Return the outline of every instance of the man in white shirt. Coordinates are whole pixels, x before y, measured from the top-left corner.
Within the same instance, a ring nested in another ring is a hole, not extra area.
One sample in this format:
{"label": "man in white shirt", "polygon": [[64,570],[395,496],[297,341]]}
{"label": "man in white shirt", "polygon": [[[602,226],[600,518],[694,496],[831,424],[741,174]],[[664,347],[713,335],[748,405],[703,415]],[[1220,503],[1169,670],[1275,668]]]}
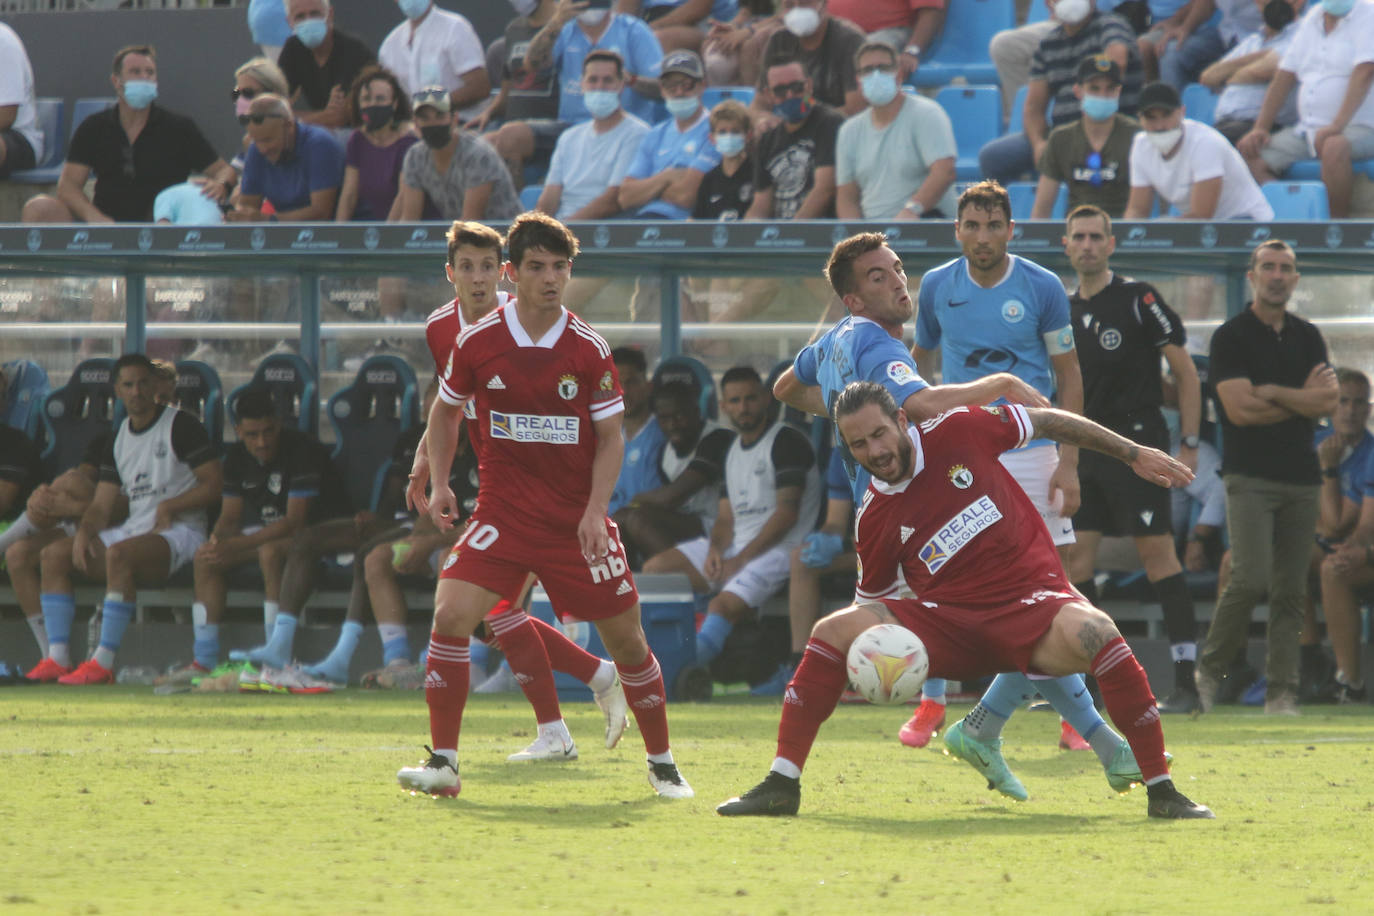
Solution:
{"label": "man in white shirt", "polygon": [[[1218,94],[1213,117],[1213,126],[1235,144],[1252,129],[1268,85],[1277,71],[1279,62],[1297,32],[1297,15],[1306,0],[1284,0],[1273,4],[1263,3],[1265,20],[1258,29],[1245,35],[1220,59],[1202,71],[1198,81]],[[1290,92],[1276,118],[1278,124],[1286,126],[1297,121],[1296,96]]]}
{"label": "man in white shirt", "polygon": [[[1368,92],[1374,80],[1374,3],[1369,0],[1325,0],[1304,15],[1268,89],[1253,129],[1237,143],[1255,177],[1262,182],[1272,180],[1300,160],[1314,157],[1321,159],[1321,178],[1326,185],[1332,219],[1348,218],[1353,181],[1352,161],[1374,156],[1374,99]],[[1298,124],[1270,135],[1280,108],[1296,84],[1298,91]]]}
{"label": "man in white shirt", "polygon": [[432,0],[395,0],[408,20],[395,27],[382,43],[378,56],[380,64],[397,76],[407,94],[413,94],[425,86],[440,85],[450,92],[451,106],[464,120],[477,116],[491,91],[482,44],[468,20],[463,16],[435,7]]}
{"label": "man in white shirt", "polygon": [[33,168],[42,157],[44,138],[37,125],[35,102],[33,71],[20,37],[7,25],[0,21],[0,180],[17,171]]}
{"label": "man in white shirt", "polygon": [[1161,216],[1171,204],[1181,218],[1220,220],[1238,219],[1273,220],[1274,213],[1236,148],[1212,127],[1184,117],[1185,112],[1176,88],[1158,81],[1145,86],[1140,95],[1140,121],[1143,129],[1133,140],[1130,157],[1131,192],[1125,214],[1126,219],[1147,219],[1151,216],[1156,193],[1163,199],[1160,204]]}

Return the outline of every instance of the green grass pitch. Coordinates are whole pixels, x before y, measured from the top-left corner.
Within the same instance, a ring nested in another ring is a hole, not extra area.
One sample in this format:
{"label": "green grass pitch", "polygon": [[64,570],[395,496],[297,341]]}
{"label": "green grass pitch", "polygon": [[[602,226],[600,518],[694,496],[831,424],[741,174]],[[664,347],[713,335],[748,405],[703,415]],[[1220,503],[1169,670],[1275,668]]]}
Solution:
{"label": "green grass pitch", "polygon": [[582,759],[570,764],[509,764],[504,757],[532,740],[533,718],[519,697],[473,697],[467,708],[461,763],[463,794],[453,801],[411,796],[395,785],[394,770],[422,759],[428,724],[422,695],[349,691],[327,696],[152,696],[147,688],[13,688],[0,693],[0,913],[569,913],[650,914],[973,913],[1355,913],[1374,908],[1374,709],[1309,707],[1299,719],[1275,719],[1237,708],[1165,724],[1176,782],[1187,795],[1214,808],[1217,821],[1161,822],[1146,819],[1144,791],[1113,795],[1092,753],[1057,750],[1058,722],[1049,714],[1022,711],[1007,727],[1006,758],[1032,794],[1019,804],[989,792],[971,769],[937,751],[904,749],[894,736],[908,709],[842,706],[825,726],[804,776],[799,818],[726,820],[713,814],[714,805],[761,780],[773,755],[778,703],[738,698],[670,708],[675,754],[697,798],[674,802],[653,797],[634,725],[614,752],[602,748],[600,715],[590,703],[565,704]]}

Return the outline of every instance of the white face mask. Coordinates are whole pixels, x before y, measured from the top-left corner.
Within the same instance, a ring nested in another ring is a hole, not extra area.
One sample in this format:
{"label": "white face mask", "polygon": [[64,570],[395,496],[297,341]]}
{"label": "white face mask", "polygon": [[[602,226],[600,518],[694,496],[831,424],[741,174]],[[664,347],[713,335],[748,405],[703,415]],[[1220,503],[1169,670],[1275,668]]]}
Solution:
{"label": "white face mask", "polygon": [[820,27],[820,13],[814,8],[798,6],[788,11],[783,18],[784,26],[797,37],[807,37],[811,35]]}
{"label": "white face mask", "polygon": [[1183,134],[1181,126],[1166,130],[1146,132],[1147,139],[1154,145],[1161,155],[1165,155],[1177,145]]}
{"label": "white face mask", "polygon": [[538,6],[539,0],[510,0],[511,5],[514,10],[519,16],[528,17],[535,9]]}
{"label": "white face mask", "polygon": [[1090,0],[1058,0],[1054,12],[1054,18],[1067,25],[1076,25],[1087,19],[1091,12],[1091,5]]}
{"label": "white face mask", "polygon": [[578,15],[578,20],[581,24],[589,27],[593,27],[602,23],[609,14],[609,9],[590,9],[582,12]]}

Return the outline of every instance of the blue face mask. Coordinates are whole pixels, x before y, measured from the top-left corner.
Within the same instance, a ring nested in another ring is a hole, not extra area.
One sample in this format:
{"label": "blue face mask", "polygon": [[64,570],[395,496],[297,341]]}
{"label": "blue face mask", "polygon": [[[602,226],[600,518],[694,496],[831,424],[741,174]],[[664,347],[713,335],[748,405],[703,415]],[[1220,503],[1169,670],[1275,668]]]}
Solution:
{"label": "blue face mask", "polygon": [[408,19],[416,19],[425,14],[431,4],[432,0],[398,0],[398,4],[401,12]]}
{"label": "blue face mask", "polygon": [[1321,6],[1326,13],[1332,16],[1338,17],[1343,17],[1349,13],[1355,4],[1355,0],[1321,0]]}
{"label": "blue face mask", "polygon": [[792,96],[774,106],[774,113],[787,122],[795,124],[804,120],[811,108],[811,100],[805,96]]}
{"label": "blue face mask", "polygon": [[619,93],[605,90],[591,90],[585,92],[583,96],[584,105],[594,119],[604,119],[614,113],[620,106],[620,98]]}
{"label": "blue face mask", "polygon": [[745,149],[745,138],[743,134],[735,133],[720,133],[715,136],[714,144],[720,155],[728,157],[738,155]]}
{"label": "blue face mask", "polygon": [[124,84],[124,100],[132,109],[141,110],[147,108],[158,96],[157,82],[144,80],[127,80]]}
{"label": "blue face mask", "polygon": [[665,99],[665,106],[669,114],[677,120],[685,120],[694,116],[700,108],[700,99],[696,96],[685,96],[683,97],[669,98]]}
{"label": "blue face mask", "polygon": [[873,70],[863,76],[860,82],[861,93],[871,106],[880,107],[889,103],[895,98],[898,92],[898,86],[895,74],[877,70]]}
{"label": "blue face mask", "polygon": [[322,44],[328,34],[328,26],[326,21],[321,18],[305,19],[293,27],[293,34],[308,48],[313,49]]}
{"label": "blue face mask", "polygon": [[1110,119],[1119,109],[1119,99],[1114,97],[1105,97],[1086,95],[1082,98],[1081,109],[1084,115],[1090,119],[1100,121]]}

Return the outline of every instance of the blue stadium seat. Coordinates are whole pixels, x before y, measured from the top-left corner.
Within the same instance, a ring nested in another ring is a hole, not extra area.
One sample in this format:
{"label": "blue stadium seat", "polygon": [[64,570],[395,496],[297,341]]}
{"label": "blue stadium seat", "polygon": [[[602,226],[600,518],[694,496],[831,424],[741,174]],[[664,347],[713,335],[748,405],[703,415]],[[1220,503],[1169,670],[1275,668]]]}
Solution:
{"label": "blue stadium seat", "polygon": [[41,425],[42,408],[50,390],[49,380],[45,370],[36,362],[26,359],[16,359],[0,366],[8,382],[6,400],[0,403],[0,423],[22,430],[32,439],[36,441]]}
{"label": "blue stadium seat", "polygon": [[70,133],[74,135],[75,131],[83,121],[91,115],[104,110],[116,104],[116,97],[85,97],[74,100]]}
{"label": "blue stadium seat", "polygon": [[718,86],[705,89],[702,98],[702,104],[708,111],[712,109],[720,102],[726,99],[734,99],[747,107],[752,104],[755,96],[755,88],[751,86]]}
{"label": "blue stadium seat", "polygon": [[37,124],[44,137],[44,155],[33,169],[12,172],[8,180],[19,184],[45,184],[56,183],[60,175],[65,153],[65,139],[62,122],[65,106],[64,100],[59,98],[37,98],[35,102]]}
{"label": "blue stadium seat", "polygon": [[[1029,220],[1031,216],[1039,182],[1010,182],[1006,188],[1011,200],[1013,220]],[[1059,189],[1050,218],[1061,220],[1067,215],[1068,189],[1067,183],[1060,183]]]}
{"label": "blue stadium seat", "polygon": [[301,357],[293,353],[272,353],[262,359],[249,382],[233,390],[226,401],[227,414],[231,423],[235,421],[234,407],[238,399],[247,388],[254,386],[264,386],[270,391],[281,418],[305,432],[316,435],[318,427],[318,403],[315,371]]}
{"label": "blue stadium seat", "polygon": [[373,509],[378,495],[379,470],[389,463],[397,438],[419,422],[419,395],[415,374],[407,362],[399,357],[383,354],[370,357],[360,367],[353,383],[331,397],[328,404],[328,417],[335,431],[336,443],[333,459],[347,484],[351,503],[355,509]]}
{"label": "blue stadium seat", "polygon": [[958,153],[956,163],[956,178],[975,181],[983,176],[978,160],[978,152],[985,144],[1001,135],[1002,102],[1000,88],[996,86],[945,86],[937,92],[934,100],[944,108],[953,123]]}
{"label": "blue stadium seat", "polygon": [[654,387],[673,381],[684,381],[696,387],[700,394],[700,406],[703,416],[713,419],[718,418],[718,400],[713,377],[709,369],[697,359],[687,356],[675,356],[663,359],[655,369],[651,381]]}
{"label": "blue stadium seat", "polygon": [[1007,0],[961,0],[948,5],[948,15],[939,39],[924,54],[920,65],[909,81],[917,87],[935,87],[947,85],[958,76],[970,83],[997,83],[998,76],[988,54],[989,43],[994,33],[1015,26],[1015,5]]}
{"label": "blue stadium seat", "polygon": [[520,202],[523,209],[527,211],[535,209],[538,200],[543,189],[543,184],[537,184],[533,185],[527,185],[520,191]]}
{"label": "blue stadium seat", "polygon": [[1190,83],[1183,88],[1181,99],[1184,105],[1186,117],[1196,121],[1210,125],[1214,124],[1214,112],[1218,96],[1207,87],[1199,83]]}
{"label": "blue stadium seat", "polygon": [[1031,0],[1027,14],[1025,24],[1031,24],[1048,20],[1050,16],[1046,0]]}
{"label": "blue stadium seat", "polygon": [[45,400],[43,415],[46,442],[42,455],[46,468],[55,476],[77,465],[90,441],[102,432],[109,431],[116,416],[113,372],[115,360],[108,358],[92,358],[78,364],[66,385],[50,393]]}
{"label": "blue stadium seat", "polygon": [[[1298,161],[1292,165],[1282,177],[1287,180],[1294,181],[1321,181],[1321,164],[1319,159],[1312,158]],[[1362,173],[1374,180],[1374,158],[1359,160],[1352,162],[1354,173]]]}
{"label": "blue stadium seat", "polygon": [[208,364],[197,360],[181,360],[176,365],[177,377],[174,399],[177,406],[195,416],[202,422],[212,443],[217,445],[224,440],[224,406],[221,380],[215,369]]}
{"label": "blue stadium seat", "polygon": [[1321,181],[1273,181],[1260,186],[1262,191],[1274,210],[1276,220],[1326,220],[1330,218],[1329,202],[1326,187]]}

